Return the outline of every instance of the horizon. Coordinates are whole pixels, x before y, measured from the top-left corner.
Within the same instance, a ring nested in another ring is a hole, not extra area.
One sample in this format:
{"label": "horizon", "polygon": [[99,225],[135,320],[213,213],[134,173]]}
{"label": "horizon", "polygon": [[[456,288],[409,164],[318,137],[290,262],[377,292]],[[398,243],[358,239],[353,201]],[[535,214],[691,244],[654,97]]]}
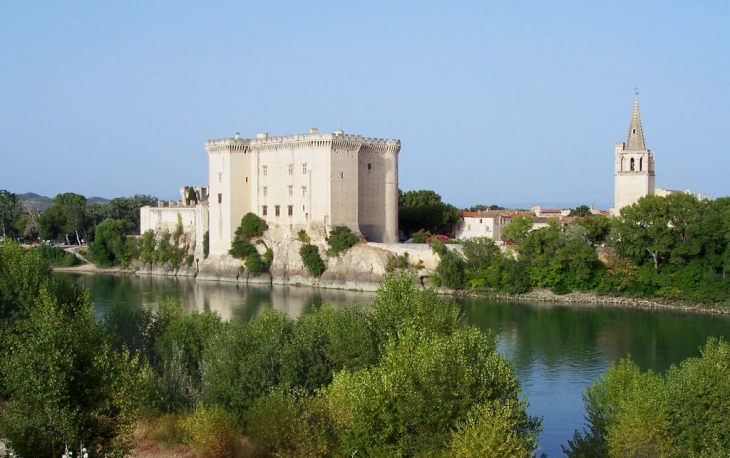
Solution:
{"label": "horizon", "polygon": [[300,134],[315,126],[323,133],[341,130],[358,136],[400,139],[399,189],[435,191],[454,206],[569,203],[607,208],[613,205],[613,144],[625,140],[637,86],[646,144],[656,155],[656,187],[686,190],[715,198],[728,195],[724,173],[729,164],[724,148],[730,141],[728,105],[730,92],[723,78],[729,71],[730,32],[726,26],[730,3],[679,4],[618,2],[610,4],[459,4],[342,4],[330,2],[243,5],[230,1],[213,7],[186,0],[170,8],[160,2],[141,5],[100,5],[77,2],[47,5],[9,5],[0,19],[0,102],[5,109],[0,116],[1,188],[20,194],[30,192],[51,197],[64,192],[108,198],[146,194],[166,200],[176,199],[180,185],[209,185],[204,141],[221,137]]}

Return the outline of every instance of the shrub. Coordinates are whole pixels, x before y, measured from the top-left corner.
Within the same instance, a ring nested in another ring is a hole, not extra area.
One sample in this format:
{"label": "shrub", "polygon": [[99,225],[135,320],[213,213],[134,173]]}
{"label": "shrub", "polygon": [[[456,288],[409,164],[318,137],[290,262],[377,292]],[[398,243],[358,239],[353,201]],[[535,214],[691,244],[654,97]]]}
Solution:
{"label": "shrub", "polygon": [[337,226],[331,232],[328,240],[329,248],[326,252],[328,256],[335,256],[356,244],[359,240],[357,236],[346,226]]}
{"label": "shrub", "polygon": [[200,456],[214,458],[235,457],[238,450],[240,433],[236,421],[235,416],[219,406],[215,405],[210,407],[200,406],[193,414],[182,421],[182,427],[185,433],[186,441]]}
{"label": "shrub", "polygon": [[53,247],[43,244],[42,244],[34,248],[38,253],[47,260],[48,260],[51,265],[61,267],[68,267],[78,265],[81,261],[72,253],[66,251],[59,247]]}
{"label": "shrub", "polygon": [[421,229],[412,235],[412,242],[415,243],[426,243],[426,239],[431,236],[431,232]]}
{"label": "shrub", "polygon": [[298,231],[297,235],[297,239],[302,242],[304,243],[308,243],[310,242],[310,238],[307,233],[304,229],[302,229]]}
{"label": "shrub", "polygon": [[388,260],[386,267],[386,272],[392,272],[398,269],[407,269],[410,267],[409,260],[409,254],[406,252],[401,255],[389,255]]}
{"label": "shrub", "polygon": [[260,276],[266,269],[266,267],[258,253],[254,251],[247,256],[246,255],[245,264],[250,274],[254,276]]}
{"label": "shrub", "polygon": [[454,250],[443,250],[440,256],[440,261],[436,269],[439,278],[442,285],[454,289],[460,289],[464,287],[465,277],[465,262]]}
{"label": "shrub", "polygon": [[255,246],[245,239],[236,238],[232,243],[232,246],[228,253],[235,258],[245,260],[249,255],[254,254],[258,254]]}
{"label": "shrub", "polygon": [[326,268],[324,262],[320,256],[318,248],[314,245],[306,244],[301,247],[299,252],[303,263],[309,272],[314,277],[320,277]]}
{"label": "shrub", "polygon": [[209,254],[209,231],[206,231],[203,238],[203,251],[204,259],[208,259],[207,258]]}
{"label": "shrub", "polygon": [[242,218],[241,223],[235,234],[236,238],[241,237],[249,239],[253,237],[260,237],[268,228],[268,226],[264,220],[253,213],[249,212]]}

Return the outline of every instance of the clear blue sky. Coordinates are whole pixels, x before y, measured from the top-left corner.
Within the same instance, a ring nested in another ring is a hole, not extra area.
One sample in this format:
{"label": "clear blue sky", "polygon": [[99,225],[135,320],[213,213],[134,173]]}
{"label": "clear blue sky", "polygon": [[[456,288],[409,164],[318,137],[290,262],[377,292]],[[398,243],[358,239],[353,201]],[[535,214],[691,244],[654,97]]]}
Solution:
{"label": "clear blue sky", "polygon": [[433,189],[454,205],[529,203],[596,203],[605,207],[613,204],[613,144],[625,140],[637,86],[647,147],[656,152],[657,187],[687,189],[717,197],[728,195],[730,163],[730,1],[654,1],[356,2],[202,2],[184,1],[82,2],[61,0],[48,2],[5,2],[0,8],[0,189],[49,195],[68,191],[109,198],[143,193],[170,199],[181,185],[207,185],[206,139],[257,134],[282,135],[307,132],[310,127],[401,140],[400,189]]}

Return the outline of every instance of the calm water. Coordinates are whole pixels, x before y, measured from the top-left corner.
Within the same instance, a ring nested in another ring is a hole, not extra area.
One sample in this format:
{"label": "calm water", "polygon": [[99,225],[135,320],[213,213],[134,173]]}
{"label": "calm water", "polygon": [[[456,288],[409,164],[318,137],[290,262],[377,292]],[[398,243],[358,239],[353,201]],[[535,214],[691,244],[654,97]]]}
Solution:
{"label": "calm water", "polygon": [[[604,306],[507,302],[479,299],[468,299],[460,301],[469,322],[483,329],[490,329],[499,335],[499,350],[514,362],[517,375],[530,402],[530,414],[544,417],[543,432],[540,437],[541,451],[552,457],[564,456],[559,446],[571,438],[574,430],[582,428],[584,411],[581,392],[608,368],[611,362],[630,355],[644,369],[662,371],[690,356],[697,356],[708,336],[723,336],[730,340],[730,317],[660,310],[656,311]],[[125,302],[153,308],[167,297],[179,298],[188,309],[201,309],[206,305],[215,310],[225,319],[248,319],[256,314],[266,303],[295,317],[307,312],[315,305],[328,302],[335,306],[370,302],[374,294],[344,291],[289,287],[256,287],[159,277],[58,274],[72,276],[89,289],[92,299],[100,311],[114,303]]]}

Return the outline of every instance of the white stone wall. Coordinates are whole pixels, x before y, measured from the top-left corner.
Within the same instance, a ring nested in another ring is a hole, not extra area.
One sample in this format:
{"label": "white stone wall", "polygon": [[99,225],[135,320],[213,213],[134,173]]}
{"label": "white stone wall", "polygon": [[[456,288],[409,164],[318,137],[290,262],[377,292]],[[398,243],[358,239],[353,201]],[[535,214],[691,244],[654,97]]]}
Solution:
{"label": "white stone wall", "polygon": [[178,222],[178,215],[180,215],[183,228],[183,232],[194,245],[194,254],[198,259],[203,259],[203,236],[209,229],[208,220],[209,222],[208,207],[206,204],[199,204],[195,206],[186,207],[182,206],[178,207],[155,207],[145,206],[140,208],[140,234],[144,234],[148,230],[152,230],[157,234],[161,234],[166,231],[172,234],[176,230]]}
{"label": "white stone wall", "polygon": [[[272,229],[294,233],[298,230],[323,227],[327,230],[342,224],[374,241],[397,241],[397,155],[400,149],[400,141],[366,138],[337,131],[331,134],[320,134],[315,128],[308,134],[274,137],[263,134],[251,139],[232,138],[207,141],[206,146],[209,155],[210,221],[210,254],[223,254],[229,249],[235,231],[246,212],[253,212],[263,218]],[[365,169],[369,162],[376,171],[368,175]],[[359,180],[370,177],[363,185]]]}

